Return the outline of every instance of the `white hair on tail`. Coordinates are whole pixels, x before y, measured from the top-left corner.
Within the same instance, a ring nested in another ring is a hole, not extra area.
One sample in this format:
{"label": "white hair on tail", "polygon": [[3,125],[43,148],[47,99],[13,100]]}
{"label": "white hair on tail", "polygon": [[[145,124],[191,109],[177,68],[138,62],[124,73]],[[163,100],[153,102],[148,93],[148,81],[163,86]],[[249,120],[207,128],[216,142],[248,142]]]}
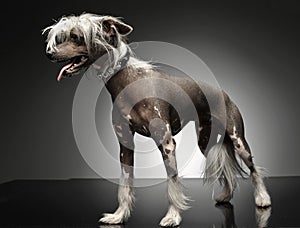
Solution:
{"label": "white hair on tail", "polygon": [[230,151],[227,150],[226,145],[222,144],[215,144],[209,151],[206,160],[205,176],[206,180],[212,184],[219,180],[221,184],[227,183],[226,184],[230,193],[231,194],[232,194],[237,184],[236,177],[240,173],[238,164],[237,164],[235,158],[234,160],[232,156],[229,155]]}

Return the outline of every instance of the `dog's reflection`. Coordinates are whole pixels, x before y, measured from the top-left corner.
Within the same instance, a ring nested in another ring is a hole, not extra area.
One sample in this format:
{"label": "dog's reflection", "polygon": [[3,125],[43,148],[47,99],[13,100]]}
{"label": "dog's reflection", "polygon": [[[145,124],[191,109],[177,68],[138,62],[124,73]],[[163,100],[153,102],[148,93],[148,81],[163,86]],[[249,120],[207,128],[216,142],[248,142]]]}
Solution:
{"label": "dog's reflection", "polygon": [[[215,206],[221,211],[224,217],[224,225],[225,227],[236,228],[237,226],[235,220],[234,212],[234,208],[232,204],[230,203],[217,203]],[[271,215],[271,207],[261,208],[256,207],[255,210],[255,214],[257,226],[259,228],[267,227],[268,225],[268,221]]]}
{"label": "dog's reflection", "polygon": [[[234,206],[230,203],[219,203],[215,204],[216,209],[217,208],[221,211],[224,217],[224,221],[222,225],[222,227],[231,228],[237,228],[238,226],[236,225],[234,211]],[[259,228],[263,228],[268,226],[268,221],[271,215],[271,207],[264,208],[260,208],[256,207],[255,210],[255,214],[257,226]],[[99,228],[125,228],[125,226],[121,224],[115,225],[106,225],[104,224],[99,226]]]}
{"label": "dog's reflection", "polygon": [[260,208],[256,207],[256,219],[258,227],[259,228],[267,227],[268,225],[268,221],[271,215],[271,207],[264,208]]}
{"label": "dog's reflection", "polygon": [[124,225],[119,224],[117,225],[108,225],[102,224],[104,225],[100,225],[99,228],[124,228]]}
{"label": "dog's reflection", "polygon": [[229,203],[218,203],[214,206],[217,208],[221,211],[224,217],[224,223],[225,227],[235,228],[237,227],[235,222],[234,209],[232,204],[228,202]]}

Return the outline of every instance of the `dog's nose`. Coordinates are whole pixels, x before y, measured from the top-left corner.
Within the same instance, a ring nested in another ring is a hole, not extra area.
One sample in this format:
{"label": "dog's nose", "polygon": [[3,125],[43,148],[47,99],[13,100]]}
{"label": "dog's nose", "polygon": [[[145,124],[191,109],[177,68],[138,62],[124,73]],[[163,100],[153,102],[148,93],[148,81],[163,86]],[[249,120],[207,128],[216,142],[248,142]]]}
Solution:
{"label": "dog's nose", "polygon": [[49,58],[51,60],[55,59],[54,58],[54,53],[51,51],[46,51],[46,55],[48,59]]}

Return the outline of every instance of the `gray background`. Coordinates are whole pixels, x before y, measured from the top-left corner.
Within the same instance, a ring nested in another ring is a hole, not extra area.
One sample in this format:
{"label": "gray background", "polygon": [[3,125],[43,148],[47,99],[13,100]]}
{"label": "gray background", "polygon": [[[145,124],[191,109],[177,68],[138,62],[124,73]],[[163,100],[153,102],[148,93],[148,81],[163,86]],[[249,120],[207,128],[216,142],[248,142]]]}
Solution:
{"label": "gray background", "polygon": [[296,1],[270,0],[255,1],[213,1],[207,2],[185,1],[178,3],[163,1],[73,1],[29,2],[17,3],[12,1],[3,3],[1,16],[1,64],[2,68],[1,87],[1,141],[0,164],[0,182],[17,179],[92,178],[99,176],[87,166],[77,148],[73,135],[71,118],[73,97],[80,77],[75,77],[57,84],[55,80],[59,67],[47,60],[44,54],[44,39],[41,35],[41,29],[52,24],[52,20],[71,13],[78,14],[84,11],[102,14],[108,14],[121,17],[135,28],[130,37],[131,41],[156,40],[169,42],[185,47],[198,55],[212,70],[221,86],[238,105],[244,117],[248,140],[252,149],[256,163],[268,168],[270,176],[300,175],[298,140],[299,116],[300,112],[298,98],[300,94],[298,86],[299,79],[300,51],[299,42],[300,8]]}

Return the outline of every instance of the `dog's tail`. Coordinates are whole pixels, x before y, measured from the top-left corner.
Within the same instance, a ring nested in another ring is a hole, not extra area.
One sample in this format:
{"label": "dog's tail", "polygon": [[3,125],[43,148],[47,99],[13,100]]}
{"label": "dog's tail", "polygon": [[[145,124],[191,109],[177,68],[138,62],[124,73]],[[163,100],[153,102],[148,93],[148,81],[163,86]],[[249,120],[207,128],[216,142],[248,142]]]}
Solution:
{"label": "dog's tail", "polygon": [[236,159],[234,147],[232,142],[228,135],[226,134],[223,142],[215,145],[210,149],[207,155],[205,173],[204,177],[206,182],[213,184],[217,181],[219,181],[221,185],[226,185],[231,194],[232,194],[237,184],[237,177],[238,175],[244,178],[247,173],[241,166]]}

